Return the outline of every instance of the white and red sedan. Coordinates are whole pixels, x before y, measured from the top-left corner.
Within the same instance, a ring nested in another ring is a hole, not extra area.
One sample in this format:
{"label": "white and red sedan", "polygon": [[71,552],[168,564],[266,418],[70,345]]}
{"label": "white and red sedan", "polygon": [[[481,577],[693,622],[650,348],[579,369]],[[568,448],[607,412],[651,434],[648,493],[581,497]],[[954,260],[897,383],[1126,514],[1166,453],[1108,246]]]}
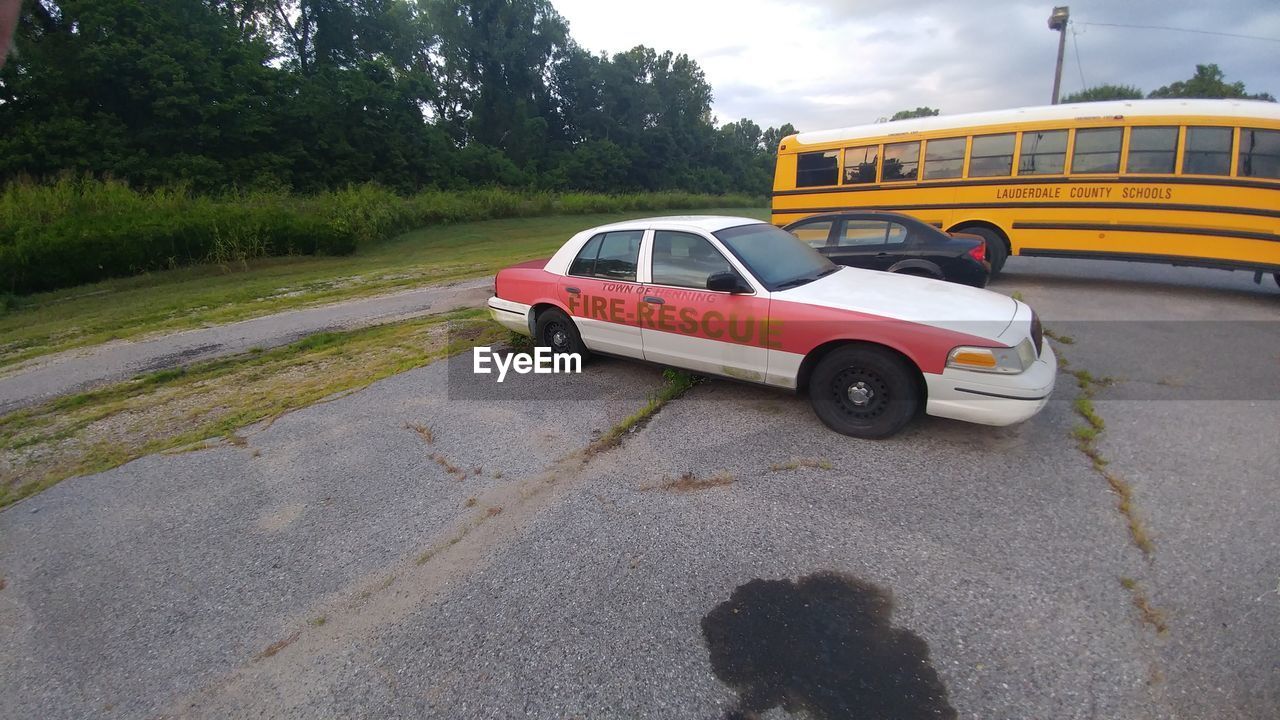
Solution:
{"label": "white and red sedan", "polygon": [[530,261],[499,271],[488,307],[497,322],[558,352],[599,353],[635,358],[684,369],[807,392],[818,417],[833,430],[857,437],[884,438],[900,430],[922,407],[928,414],[990,425],[1008,425],[1028,419],[1044,407],[1055,385],[1056,359],[1030,306],[1004,295],[929,279],[837,266],[786,231],[754,219],[719,216],[687,216],[633,220],[589,229],[574,236],[549,260]]}

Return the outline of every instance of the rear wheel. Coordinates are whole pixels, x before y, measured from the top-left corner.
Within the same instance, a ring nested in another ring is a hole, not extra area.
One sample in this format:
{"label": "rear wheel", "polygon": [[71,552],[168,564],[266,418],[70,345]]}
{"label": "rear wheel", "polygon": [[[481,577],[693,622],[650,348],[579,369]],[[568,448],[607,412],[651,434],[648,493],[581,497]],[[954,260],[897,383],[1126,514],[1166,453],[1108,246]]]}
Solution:
{"label": "rear wheel", "polygon": [[1000,273],[1008,256],[1009,252],[1004,240],[999,233],[989,228],[979,226],[958,228],[955,232],[961,232],[982,237],[985,242],[987,259],[991,267],[990,277],[994,278]]}
{"label": "rear wheel", "polygon": [[831,429],[849,436],[871,439],[883,438],[895,434],[911,420],[920,405],[920,393],[913,373],[903,360],[888,350],[874,347],[852,345],[839,348],[829,353],[818,362],[809,381],[809,396],[816,414]]}
{"label": "rear wheel", "polygon": [[535,325],[535,341],[540,345],[548,347],[555,353],[577,353],[585,359],[590,353],[583,342],[576,326],[566,314],[555,308],[551,308],[539,313]]}
{"label": "rear wheel", "polygon": [[910,268],[893,271],[897,274],[941,280],[945,278],[940,275],[932,273],[927,270],[919,268]]}

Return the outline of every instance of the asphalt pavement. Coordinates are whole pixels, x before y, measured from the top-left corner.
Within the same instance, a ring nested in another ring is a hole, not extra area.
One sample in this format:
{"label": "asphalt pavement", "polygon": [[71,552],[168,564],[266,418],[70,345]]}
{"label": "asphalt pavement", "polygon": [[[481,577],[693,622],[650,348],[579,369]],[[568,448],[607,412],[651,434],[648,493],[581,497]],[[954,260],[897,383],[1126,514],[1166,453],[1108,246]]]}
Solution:
{"label": "asphalt pavement", "polygon": [[492,292],[492,277],[474,279],[287,311],[242,321],[130,341],[119,341],[42,356],[0,372],[0,413],[5,413],[43,400],[146,373],[258,349],[274,348],[322,331],[347,330],[480,305]]}
{"label": "asphalt pavement", "polygon": [[484,378],[436,363],[244,432],[248,445],[148,457],[102,474],[68,480],[0,513],[0,717],[257,717],[622,718],[833,717],[1098,718],[1268,718],[1280,716],[1280,486],[1280,291],[1237,274],[1143,266],[1127,285],[1113,276],[1133,266],[1014,258],[993,290],[1019,293],[1040,311],[1069,367],[1108,380],[1093,401],[1106,426],[1097,446],[1114,472],[1132,486],[1132,512],[1150,530],[1154,548],[1148,558],[1134,544],[1114,493],[1074,444],[1076,381],[1065,372],[1047,409],[1023,425],[999,429],[923,417],[890,441],[858,441],[827,432],[803,397],[718,379],[697,385],[611,449],[588,452],[595,438],[639,408],[663,381],[657,368],[622,360],[598,359],[580,376],[509,376],[510,398]]}

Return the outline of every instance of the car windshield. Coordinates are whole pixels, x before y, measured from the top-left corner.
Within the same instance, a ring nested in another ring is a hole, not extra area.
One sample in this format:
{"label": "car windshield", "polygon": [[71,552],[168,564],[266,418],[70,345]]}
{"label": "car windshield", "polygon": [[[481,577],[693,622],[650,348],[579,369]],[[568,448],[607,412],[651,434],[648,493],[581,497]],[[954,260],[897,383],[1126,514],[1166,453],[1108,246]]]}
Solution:
{"label": "car windshield", "polygon": [[812,248],[789,233],[767,223],[758,223],[728,228],[714,233],[726,246],[751,272],[755,277],[771,291],[795,287],[836,271],[839,267]]}

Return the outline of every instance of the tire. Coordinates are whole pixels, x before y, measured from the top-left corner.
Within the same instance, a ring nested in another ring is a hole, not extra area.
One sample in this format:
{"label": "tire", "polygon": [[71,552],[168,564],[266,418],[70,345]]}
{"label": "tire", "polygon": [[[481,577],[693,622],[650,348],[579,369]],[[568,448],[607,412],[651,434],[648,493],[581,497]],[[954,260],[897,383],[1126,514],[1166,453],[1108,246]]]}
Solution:
{"label": "tire", "polygon": [[554,353],[578,353],[585,361],[591,354],[585,345],[575,324],[565,313],[554,307],[540,313],[536,318],[534,338],[536,344],[551,348]]}
{"label": "tire", "polygon": [[819,419],[834,431],[854,437],[869,439],[885,438],[897,433],[912,419],[919,409],[921,397],[915,376],[908,364],[888,350],[876,347],[849,345],[834,350],[820,360],[809,379],[809,392],[811,403]]}
{"label": "tire", "polygon": [[987,258],[991,266],[990,278],[996,278],[1003,268],[1009,252],[1004,240],[996,231],[983,227],[961,227],[954,232],[961,232],[981,237],[985,240]]}
{"label": "tire", "polygon": [[930,271],[920,268],[907,268],[905,269],[893,271],[896,274],[898,274],[937,280],[946,280],[943,276],[929,272]]}

